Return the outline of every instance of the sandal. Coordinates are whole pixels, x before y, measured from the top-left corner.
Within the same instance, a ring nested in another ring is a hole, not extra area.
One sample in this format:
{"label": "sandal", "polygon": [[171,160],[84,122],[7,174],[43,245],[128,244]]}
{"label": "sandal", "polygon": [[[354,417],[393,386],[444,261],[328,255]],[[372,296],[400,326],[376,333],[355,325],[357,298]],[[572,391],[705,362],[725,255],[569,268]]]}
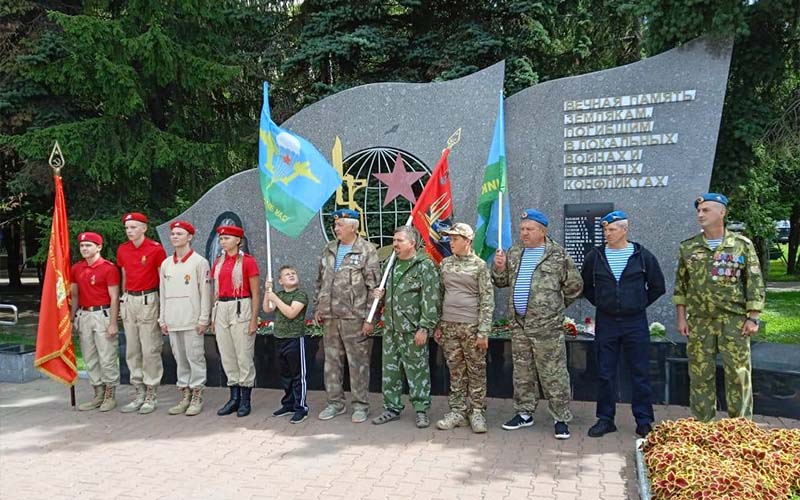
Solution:
{"label": "sandal", "polygon": [[416,428],[425,428],[429,427],[430,423],[429,418],[426,412],[416,412]]}
{"label": "sandal", "polygon": [[400,417],[399,413],[392,411],[387,409],[382,413],[371,421],[375,425],[380,425],[397,419]]}

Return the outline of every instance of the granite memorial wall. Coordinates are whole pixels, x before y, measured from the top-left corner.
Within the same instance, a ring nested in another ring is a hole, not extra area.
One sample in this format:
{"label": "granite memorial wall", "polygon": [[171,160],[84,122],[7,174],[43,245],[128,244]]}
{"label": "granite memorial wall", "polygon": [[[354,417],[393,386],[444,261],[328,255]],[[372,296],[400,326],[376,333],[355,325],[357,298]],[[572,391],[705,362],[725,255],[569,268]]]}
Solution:
{"label": "granite memorial wall", "polygon": [[[550,235],[565,246],[579,265],[586,251],[603,240],[597,218],[612,210],[625,210],[630,215],[630,236],[650,249],[659,260],[667,279],[668,294],[651,307],[650,320],[663,322],[671,332],[675,314],[669,298],[674,276],[678,243],[698,231],[692,203],[709,186],[729,67],[731,44],[700,38],[675,49],[629,65],[593,73],[545,82],[508,97],[504,102],[509,189],[513,230],[517,232],[518,215],[526,207],[536,207],[550,216]],[[415,195],[419,195],[449,136],[461,127],[461,139],[449,155],[455,219],[475,225],[475,210],[503,85],[504,63],[499,63],[469,76],[448,82],[421,84],[389,83],[371,84],[343,91],[305,108],[281,125],[307,138],[329,157],[337,137],[341,140],[343,161],[336,165],[345,180],[315,221],[295,240],[272,231],[274,269],[289,263],[299,268],[302,286],[311,293],[320,251],[330,236],[331,211],[345,206],[361,211],[367,238],[387,253],[393,227],[404,224]],[[264,208],[256,168],[235,175],[214,187],[178,218],[191,220],[197,230],[195,250],[213,258],[213,230],[224,221],[240,221],[246,231],[248,249],[258,260],[265,280],[266,240]],[[412,196],[397,196],[384,181],[393,172],[401,177],[409,172]],[[594,315],[591,307],[582,299],[567,312],[578,320]],[[157,228],[162,243],[170,251],[168,222]],[[497,296],[497,316],[505,315],[504,291]],[[399,153],[403,164],[394,165]]]}

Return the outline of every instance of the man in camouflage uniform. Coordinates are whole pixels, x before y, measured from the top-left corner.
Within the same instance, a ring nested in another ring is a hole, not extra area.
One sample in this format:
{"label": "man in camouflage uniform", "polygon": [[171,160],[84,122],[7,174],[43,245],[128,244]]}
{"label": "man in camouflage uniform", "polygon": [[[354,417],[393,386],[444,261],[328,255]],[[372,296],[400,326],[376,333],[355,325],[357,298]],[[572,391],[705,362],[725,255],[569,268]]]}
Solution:
{"label": "man in camouflage uniform", "polygon": [[538,393],[537,373],[548,401],[548,409],[555,421],[555,438],[567,440],[570,436],[568,425],[572,415],[569,409],[570,381],[566,360],[566,352],[563,325],[565,308],[581,295],[582,279],[574,263],[564,249],[547,236],[548,219],[545,214],[529,208],[522,214],[520,228],[521,245],[512,245],[507,255],[500,249],[495,255],[492,279],[497,287],[510,287],[508,310],[511,316],[514,396],[516,415],[502,426],[508,431],[533,425]]}
{"label": "man in camouflage uniform", "polygon": [[435,340],[441,344],[450,372],[449,412],[436,424],[439,429],[446,430],[467,424],[467,415],[472,431],[483,434],[487,430],[485,417],[486,377],[486,354],[494,309],[494,290],[486,263],[472,251],[473,229],[465,223],[457,223],[450,229],[441,232],[449,236],[452,255],[443,259],[440,265],[440,280],[443,296],[440,322],[434,333]]}
{"label": "man in camouflage uniform", "polygon": [[368,397],[369,381],[369,366],[372,342],[367,336],[373,331],[373,326],[364,320],[368,313],[372,291],[378,286],[380,268],[378,256],[374,246],[359,236],[359,213],[353,210],[343,209],[334,212],[334,231],[337,239],[327,244],[322,253],[315,289],[314,310],[315,320],[323,326],[325,360],[324,377],[328,399],[327,405],[319,414],[320,420],[328,420],[345,412],[345,398],[343,386],[344,363],[347,358],[353,402],[352,422],[359,423],[366,421],[369,411]]}
{"label": "man in camouflage uniform", "polygon": [[677,329],[682,335],[688,337],[687,350],[690,381],[690,406],[693,416],[700,421],[711,421],[715,415],[716,401],[716,354],[721,354],[724,372],[727,409],[730,417],[752,417],[752,403],[750,337],[758,332],[760,312],[763,308],[765,299],[764,282],[755,248],[748,238],[724,229],[724,221],[728,200],[723,194],[705,193],[695,201],[698,222],[703,232],[680,243],[673,301],[677,309]]}
{"label": "man in camouflage uniform", "polygon": [[[385,289],[384,328],[382,339],[382,387],[385,411],[373,420],[373,424],[379,425],[397,419],[404,407],[402,400],[403,383],[402,372],[406,374],[411,402],[416,412],[416,427],[423,428],[430,426],[427,412],[431,403],[430,392],[431,388],[428,343],[428,335],[437,324],[440,299],[439,277],[435,265],[424,253],[419,254],[415,251],[420,238],[413,226],[401,226],[394,231],[393,246],[396,256]],[[384,290],[380,288],[373,293],[376,299],[384,298]]]}

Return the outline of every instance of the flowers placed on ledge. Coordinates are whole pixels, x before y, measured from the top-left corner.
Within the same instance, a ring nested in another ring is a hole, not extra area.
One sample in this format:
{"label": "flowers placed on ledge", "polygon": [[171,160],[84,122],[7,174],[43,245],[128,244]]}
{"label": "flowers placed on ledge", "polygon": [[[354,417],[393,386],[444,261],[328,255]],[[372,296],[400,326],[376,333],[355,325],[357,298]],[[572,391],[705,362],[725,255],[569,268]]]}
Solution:
{"label": "flowers placed on ledge", "polygon": [[[511,335],[512,326],[508,319],[499,319],[493,323],[489,338],[505,339],[509,339]],[[577,325],[572,318],[565,317],[563,327],[566,335],[575,337],[581,334],[594,335],[586,331],[584,325]],[[306,330],[306,335],[314,337],[321,337],[323,334],[323,328],[312,319],[305,320]],[[272,335],[274,332],[274,320],[265,320],[261,319],[258,323],[258,327],[256,333],[259,335]],[[384,326],[384,321],[378,321],[375,326],[372,336],[381,336]]]}
{"label": "flowers placed on ledge", "polygon": [[563,327],[565,334],[574,337],[578,336],[578,329],[574,319],[565,316],[563,323]]}
{"label": "flowers placed on ledge", "polygon": [[651,337],[659,337],[666,338],[666,329],[664,325],[658,322],[654,322],[649,325],[649,330]]}
{"label": "flowers placed on ledge", "polygon": [[665,341],[675,344],[667,335],[666,328],[664,325],[658,322],[652,322],[649,327],[649,331],[651,339]]}
{"label": "flowers placed on ledge", "polygon": [[689,419],[663,422],[655,426],[642,446],[653,499],[690,500],[701,499],[759,500],[788,499],[800,494],[800,464],[797,459],[800,455],[800,429],[780,429],[764,430],[749,419],[737,418],[704,423]]}

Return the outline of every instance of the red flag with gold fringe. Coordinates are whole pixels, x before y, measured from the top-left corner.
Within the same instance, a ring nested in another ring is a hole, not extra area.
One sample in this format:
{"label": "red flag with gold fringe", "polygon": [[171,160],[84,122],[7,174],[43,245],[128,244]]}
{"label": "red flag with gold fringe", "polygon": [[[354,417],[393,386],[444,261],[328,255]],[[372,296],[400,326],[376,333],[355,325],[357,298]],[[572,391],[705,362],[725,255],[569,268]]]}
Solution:
{"label": "red flag with gold fringe", "polygon": [[70,313],[70,258],[68,224],[62,181],[60,175],[55,175],[55,202],[44,282],[41,298],[35,357],[34,365],[37,369],[53,379],[71,386],[77,380],[77,365],[71,333],[72,328]]}

